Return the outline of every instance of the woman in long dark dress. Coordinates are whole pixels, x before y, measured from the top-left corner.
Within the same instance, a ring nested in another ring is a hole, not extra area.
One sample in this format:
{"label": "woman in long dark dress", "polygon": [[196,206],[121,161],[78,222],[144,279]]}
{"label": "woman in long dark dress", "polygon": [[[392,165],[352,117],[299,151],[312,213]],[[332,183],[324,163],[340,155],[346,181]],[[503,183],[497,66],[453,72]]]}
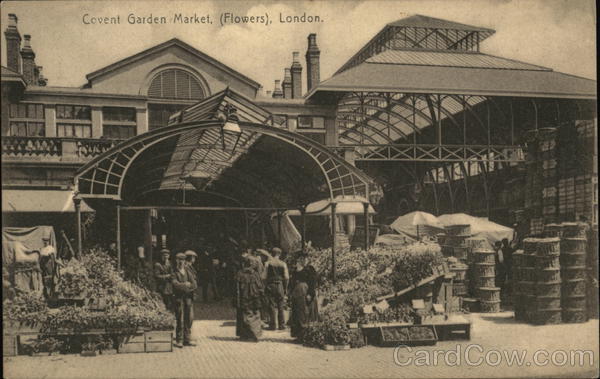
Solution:
{"label": "woman in long dark dress", "polygon": [[242,340],[257,341],[262,334],[262,324],[260,314],[260,310],[262,305],[263,287],[262,281],[259,275],[252,267],[252,263],[248,258],[244,258],[242,262],[242,269],[238,272],[236,280],[237,295],[236,300],[237,313],[236,328],[236,333]]}
{"label": "woman in long dark dress", "polygon": [[316,293],[316,289],[318,280],[316,270],[308,262],[308,257],[305,253],[298,257],[297,265],[297,269],[292,279],[291,306],[290,324],[291,330],[291,336],[294,338],[302,338],[302,334],[305,328],[312,322],[319,320],[318,309],[318,303]]}

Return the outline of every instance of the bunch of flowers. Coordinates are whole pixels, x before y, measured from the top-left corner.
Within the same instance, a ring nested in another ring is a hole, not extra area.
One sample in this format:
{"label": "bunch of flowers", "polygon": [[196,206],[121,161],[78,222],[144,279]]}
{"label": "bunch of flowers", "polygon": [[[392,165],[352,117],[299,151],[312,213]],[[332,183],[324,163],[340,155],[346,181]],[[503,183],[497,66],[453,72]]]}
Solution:
{"label": "bunch of flowers", "polygon": [[45,321],[48,315],[49,309],[45,300],[41,295],[33,292],[19,292],[15,298],[11,300],[6,300],[3,304],[3,323],[18,323],[31,326]]}

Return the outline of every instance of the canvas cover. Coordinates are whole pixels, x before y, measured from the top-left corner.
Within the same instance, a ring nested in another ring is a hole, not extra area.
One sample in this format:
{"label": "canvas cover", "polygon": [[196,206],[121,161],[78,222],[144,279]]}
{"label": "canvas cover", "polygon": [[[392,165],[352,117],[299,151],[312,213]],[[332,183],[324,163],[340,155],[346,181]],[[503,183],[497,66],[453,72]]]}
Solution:
{"label": "canvas cover", "polygon": [[3,265],[9,265],[18,262],[30,262],[39,260],[39,255],[30,253],[32,251],[40,251],[43,246],[43,237],[50,237],[50,245],[57,247],[56,237],[52,226],[37,226],[33,227],[2,227]]}
{"label": "canvas cover", "polygon": [[496,241],[500,241],[505,238],[511,241],[513,237],[514,229],[493,222],[486,219],[473,216],[463,213],[458,213],[454,214],[449,214],[438,216],[439,221],[445,226],[454,225],[470,225],[473,238],[485,238],[492,247]]}
{"label": "canvas cover", "polygon": [[[281,244],[280,248],[286,252],[293,252],[301,249],[301,236],[296,227],[290,218],[286,213],[281,216]],[[271,218],[271,225],[274,235],[277,236],[279,230],[278,221],[275,213]]]}
{"label": "canvas cover", "polygon": [[420,211],[414,211],[399,217],[389,226],[400,234],[404,234],[414,239],[417,239],[417,233],[419,238],[427,236],[432,237],[439,233],[444,233],[444,226],[437,217],[429,213]]}

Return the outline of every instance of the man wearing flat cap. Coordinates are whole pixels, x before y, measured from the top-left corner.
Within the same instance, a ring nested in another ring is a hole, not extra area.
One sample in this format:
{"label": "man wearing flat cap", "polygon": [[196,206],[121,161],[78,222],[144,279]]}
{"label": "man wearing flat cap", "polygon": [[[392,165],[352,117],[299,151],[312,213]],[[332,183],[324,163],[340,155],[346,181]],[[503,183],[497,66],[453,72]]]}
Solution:
{"label": "man wearing flat cap", "polygon": [[173,291],[172,281],[173,275],[173,269],[170,262],[170,252],[167,248],[160,251],[161,257],[161,262],[154,263],[154,275],[157,285],[157,291],[160,293],[166,308],[170,311],[173,311],[172,301]]}
{"label": "man wearing flat cap", "polygon": [[266,294],[270,312],[269,325],[270,330],[276,330],[276,320],[280,331],[285,329],[284,308],[286,291],[289,279],[289,274],[287,264],[280,259],[282,250],[276,247],[271,250],[271,258],[266,262],[264,270],[263,278],[266,282],[265,294]]}
{"label": "man wearing flat cap", "polygon": [[175,314],[176,320],[176,343],[173,345],[180,348],[184,345],[187,346],[196,346],[191,340],[191,327],[193,319],[192,306],[193,308],[193,294],[197,287],[195,275],[186,262],[186,256],[183,252],[176,255],[176,268],[173,274],[172,284],[173,286]]}

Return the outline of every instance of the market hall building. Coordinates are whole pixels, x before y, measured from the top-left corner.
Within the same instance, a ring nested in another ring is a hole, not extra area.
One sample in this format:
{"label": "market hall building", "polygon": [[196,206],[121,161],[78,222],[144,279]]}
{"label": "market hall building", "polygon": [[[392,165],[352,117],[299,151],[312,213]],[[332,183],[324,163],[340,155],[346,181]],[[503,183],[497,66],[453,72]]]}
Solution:
{"label": "market hall building", "polygon": [[[11,13],[5,32],[7,51],[6,66],[2,66],[2,213],[5,226],[52,225],[81,243],[116,241],[127,251],[143,245],[152,260],[152,246],[164,244],[176,250],[203,231],[244,234],[250,240],[262,240],[281,231],[281,215],[296,209],[304,220],[309,205],[324,201],[324,207],[312,211],[332,215],[334,232],[324,233],[329,223],[297,225],[304,239],[316,240],[323,235],[345,235],[349,241],[357,225],[369,228],[369,222],[386,224],[399,215],[416,209],[439,214],[463,212],[511,225],[519,223],[529,235],[540,234],[545,223],[587,219],[597,225],[596,82],[543,67],[483,53],[485,41],[495,30],[417,15],[409,16],[388,24],[329,78],[320,80],[320,58],[327,59],[327,52],[319,49],[315,33],[308,36],[304,60],[294,51],[289,66],[277,74],[273,90],[262,94],[260,84],[180,39],[172,39],[90,73],[82,87],[52,87],[36,63],[35,39],[19,33],[17,16]],[[340,243],[341,239],[324,237],[322,245]],[[270,229],[274,213],[278,222]],[[370,233],[362,233],[368,245]]]}

